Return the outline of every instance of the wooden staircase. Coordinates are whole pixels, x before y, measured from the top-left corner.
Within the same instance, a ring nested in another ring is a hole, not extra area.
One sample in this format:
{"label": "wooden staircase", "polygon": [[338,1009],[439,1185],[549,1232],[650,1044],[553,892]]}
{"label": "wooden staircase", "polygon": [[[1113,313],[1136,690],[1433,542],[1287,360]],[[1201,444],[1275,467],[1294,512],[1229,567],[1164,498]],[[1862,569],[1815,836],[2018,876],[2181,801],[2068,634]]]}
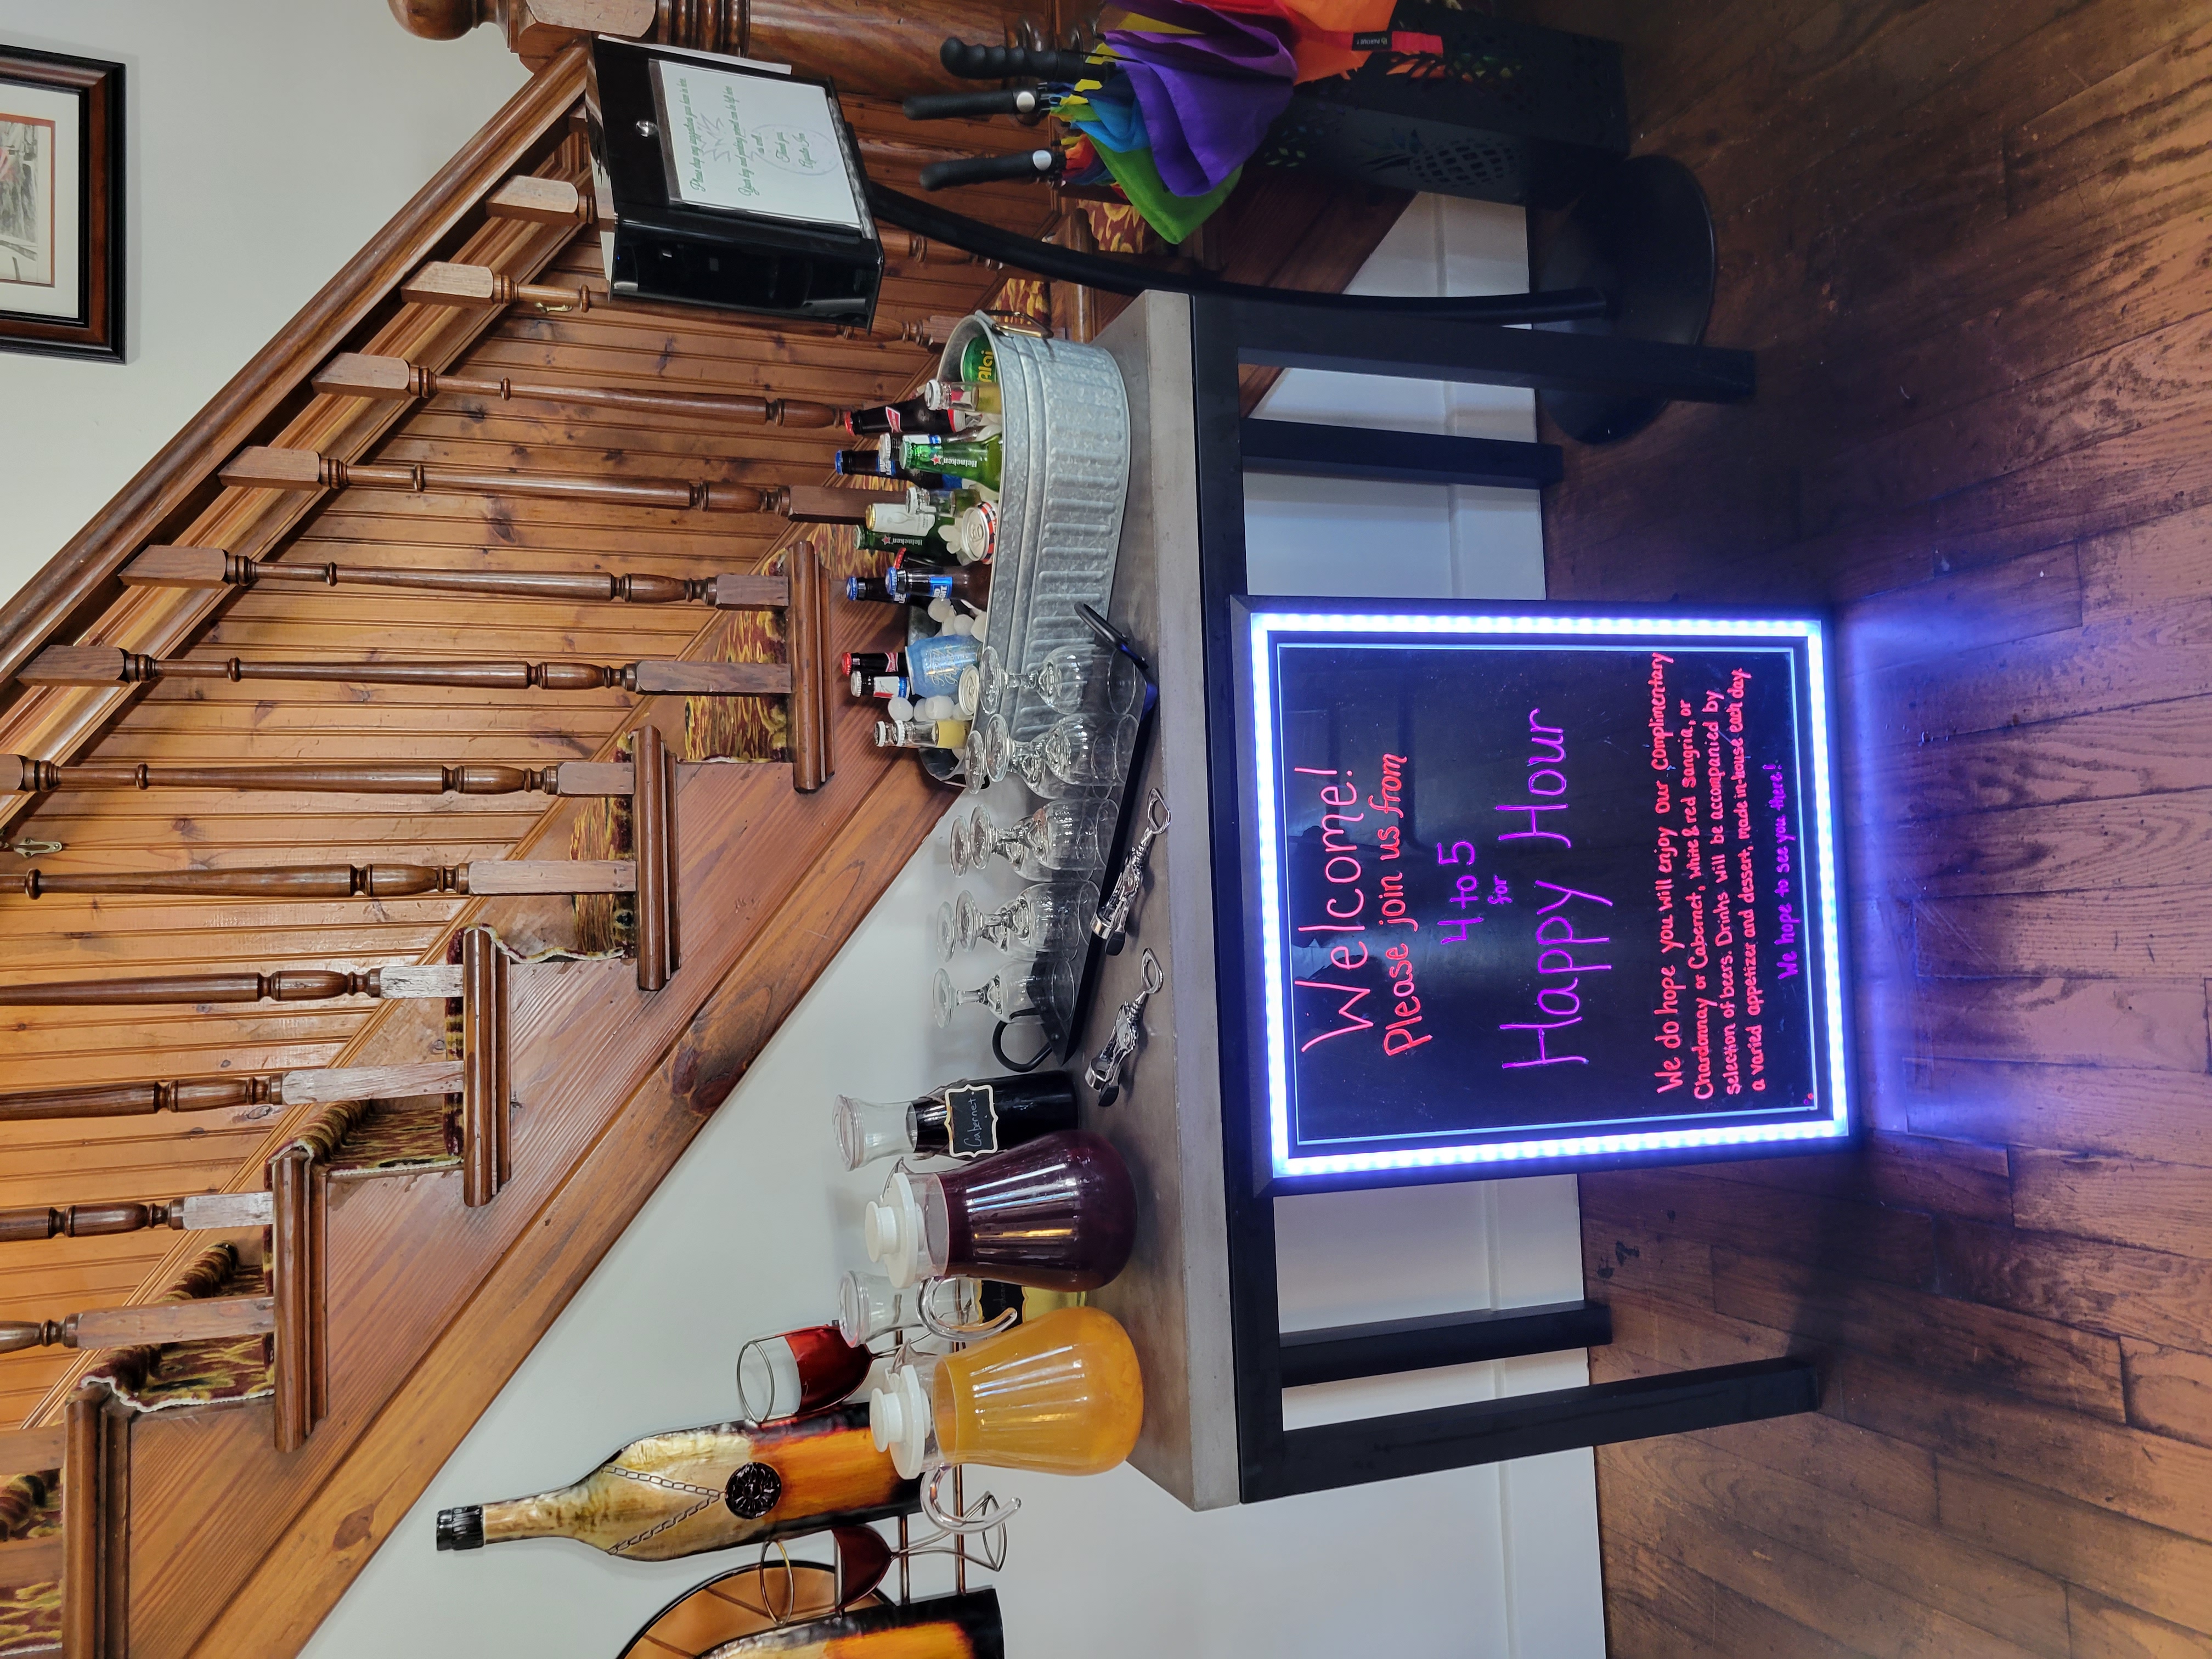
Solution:
{"label": "wooden staircase", "polygon": [[[605,303],[584,201],[580,50],[558,56],[1,617],[0,825],[33,856],[0,865],[0,1407],[26,1426],[0,1437],[0,1476],[58,1471],[62,1519],[0,1541],[0,1594],[58,1583],[54,1623],[69,1658],[294,1651],[934,823],[945,799],[868,741],[869,712],[824,690],[837,652],[884,644],[890,617],[827,600],[827,578],[860,568],[848,530],[866,502],[830,477],[830,410],[899,396],[931,369],[937,323],[990,301],[1000,274],[944,250],[893,249],[878,329],[870,336]],[[116,1350],[267,1334],[272,1383],[239,1398],[142,1413],[98,1366]],[[346,1166],[344,1147],[366,1108],[332,1092],[456,1112],[458,1155],[392,1168]],[[619,957],[579,951],[574,893],[610,895],[625,915]],[[266,1283],[165,1301],[216,1243]],[[1034,234],[1051,204],[1011,187],[969,204]],[[849,100],[862,132],[904,130],[893,110]],[[559,856],[611,833],[628,857]]]}
{"label": "wooden staircase", "polygon": [[[914,238],[890,241],[881,307],[868,334],[608,301],[589,205],[572,9],[501,0],[499,21],[538,74],[0,616],[0,1653],[174,1659],[295,1652],[934,824],[948,799],[869,738],[871,711],[824,689],[840,652],[894,643],[879,607],[824,604],[824,584],[864,568],[848,530],[864,501],[830,476],[830,410],[898,398],[931,371],[946,322],[979,307],[1050,307],[1044,289]],[[1239,279],[1340,289],[1395,219],[1402,198],[1360,201],[1275,174],[1224,212],[1219,239]],[[927,161],[1006,148],[1004,132],[908,125],[886,99],[843,99],[872,175],[904,190]],[[138,1411],[131,1383],[266,1332],[268,1382]],[[1061,207],[1024,185],[963,191],[960,210],[1028,234],[1053,229]],[[437,1142],[426,1156],[368,1157],[367,1143],[399,1122]],[[817,8],[756,3],[757,29],[818,30]],[[726,48],[747,13],[717,3],[687,17]],[[410,27],[465,28],[482,8],[415,6]],[[937,39],[949,0],[896,21]],[[886,75],[914,58],[876,44]]]}

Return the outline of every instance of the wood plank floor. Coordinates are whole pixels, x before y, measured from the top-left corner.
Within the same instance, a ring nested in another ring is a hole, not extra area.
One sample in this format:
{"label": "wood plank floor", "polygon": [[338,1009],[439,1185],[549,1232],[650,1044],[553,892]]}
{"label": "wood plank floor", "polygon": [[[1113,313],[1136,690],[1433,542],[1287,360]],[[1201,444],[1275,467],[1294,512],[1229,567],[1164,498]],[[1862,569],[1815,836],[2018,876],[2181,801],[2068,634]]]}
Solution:
{"label": "wood plank floor", "polygon": [[1839,606],[1859,1054],[1870,1139],[1857,1154],[1584,1179],[1588,1285],[1616,1310],[1617,1342],[1594,1355],[1595,1378],[1797,1352],[1825,1361],[1820,1414],[1609,1449],[1598,1457],[1608,1626],[1614,1655],[2212,1656],[2212,1078],[2208,1078],[2206,977],[2212,975],[2212,14],[2160,0],[1510,0],[1515,15],[1624,41],[1638,149],[1675,155],[1699,173],[1717,217],[1723,279],[1709,338],[1759,350],[1761,396],[1746,409],[1678,409],[1616,449],[1575,450],[1546,510],[1552,591],[1559,598],[1826,600]]}

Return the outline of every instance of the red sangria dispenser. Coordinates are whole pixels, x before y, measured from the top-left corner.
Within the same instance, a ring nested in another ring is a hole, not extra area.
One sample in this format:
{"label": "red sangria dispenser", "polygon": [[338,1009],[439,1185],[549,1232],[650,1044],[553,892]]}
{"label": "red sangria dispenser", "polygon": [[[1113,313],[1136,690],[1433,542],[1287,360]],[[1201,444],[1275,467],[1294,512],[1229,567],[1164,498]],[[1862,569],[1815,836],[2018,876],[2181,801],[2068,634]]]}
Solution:
{"label": "red sangria dispenser", "polygon": [[1135,1237],[1135,1193],[1127,1169],[1109,1143],[1093,1133],[1059,1132],[943,1175],[897,1170],[865,1214],[864,1236],[868,1253],[899,1289],[947,1274],[996,1279],[1045,1290],[1085,1292],[1112,1281],[1127,1262]]}

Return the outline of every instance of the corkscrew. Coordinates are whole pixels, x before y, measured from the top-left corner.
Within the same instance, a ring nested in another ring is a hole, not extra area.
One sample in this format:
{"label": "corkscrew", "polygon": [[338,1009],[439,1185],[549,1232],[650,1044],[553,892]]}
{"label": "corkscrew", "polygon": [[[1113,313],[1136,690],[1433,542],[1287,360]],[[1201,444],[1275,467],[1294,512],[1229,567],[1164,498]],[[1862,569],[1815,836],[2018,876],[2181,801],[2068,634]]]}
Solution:
{"label": "corkscrew", "polygon": [[1118,954],[1126,941],[1127,929],[1143,888],[1146,866],[1154,842],[1168,830],[1172,817],[1161,791],[1152,789],[1146,807],[1145,822],[1133,844],[1130,847],[1111,890],[1092,921],[1092,931],[1109,955]]}
{"label": "corkscrew", "polygon": [[1154,952],[1147,946],[1139,960],[1144,982],[1136,995],[1119,1006],[1109,1039],[1085,1071],[1085,1082],[1098,1092],[1098,1104],[1101,1109],[1112,1105],[1121,1093],[1122,1076],[1141,1042],[1141,1015],[1149,999],[1165,988],[1164,970]]}

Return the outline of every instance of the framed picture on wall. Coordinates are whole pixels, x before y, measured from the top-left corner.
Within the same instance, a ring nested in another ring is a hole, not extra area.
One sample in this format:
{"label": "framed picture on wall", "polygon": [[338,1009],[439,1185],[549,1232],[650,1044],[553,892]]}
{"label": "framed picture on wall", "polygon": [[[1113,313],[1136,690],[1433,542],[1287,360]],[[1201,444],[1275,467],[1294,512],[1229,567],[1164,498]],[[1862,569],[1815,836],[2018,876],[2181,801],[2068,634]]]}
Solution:
{"label": "framed picture on wall", "polygon": [[0,349],[123,360],[123,65],[0,45]]}

